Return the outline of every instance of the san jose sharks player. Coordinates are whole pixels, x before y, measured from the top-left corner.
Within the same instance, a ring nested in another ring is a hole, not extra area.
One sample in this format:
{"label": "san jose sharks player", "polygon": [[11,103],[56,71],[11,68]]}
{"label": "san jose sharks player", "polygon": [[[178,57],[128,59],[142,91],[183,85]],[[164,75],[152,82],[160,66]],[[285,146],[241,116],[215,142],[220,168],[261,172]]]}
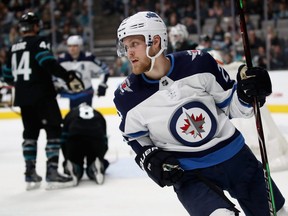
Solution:
{"label": "san jose sharks player", "polygon": [[82,103],[77,107],[73,108],[65,117],[63,123],[63,136],[64,144],[62,145],[63,155],[65,160],[63,164],[65,173],[71,175],[77,186],[82,179],[85,169],[88,178],[94,180],[98,184],[103,184],[105,179],[105,172],[110,163],[103,158],[108,150],[108,141],[107,136],[106,121],[104,117],[101,113],[94,109],[86,103]]}
{"label": "san jose sharks player", "polygon": [[19,26],[22,37],[19,41],[13,44],[7,55],[7,61],[3,71],[3,76],[5,81],[15,86],[15,98],[14,105],[20,107],[22,120],[24,127],[22,148],[26,166],[25,177],[27,184],[27,190],[39,188],[42,177],[38,175],[36,171],[37,149],[37,142],[39,135],[41,129],[45,129],[47,136],[47,144],[45,148],[47,159],[46,179],[47,183],[47,189],[54,189],[73,186],[72,178],[64,176],[58,173],[59,150],[61,145],[61,126],[62,118],[56,98],[56,92],[52,80],[52,75],[59,77],[64,80],[69,89],[74,92],[82,91],[84,87],[82,82],[73,71],[68,72],[62,67],[58,63],[50,49],[50,42],[38,35],[41,27],[39,17],[32,12],[27,12],[20,17]]}
{"label": "san jose sharks player", "polygon": [[65,87],[65,85],[61,85],[61,80],[59,79],[55,80],[54,84],[63,87],[60,92],[60,96],[69,98],[70,104],[70,109],[78,106],[82,103],[86,103],[91,106],[94,93],[94,90],[92,84],[92,77],[95,76],[101,77],[102,79],[100,83],[96,92],[96,96],[105,96],[106,90],[108,87],[107,82],[110,75],[108,65],[101,61],[94,55],[90,52],[83,51],[83,38],[79,35],[70,35],[67,40],[67,52],[62,53],[59,55],[58,62],[68,71],[76,71],[78,75],[84,83],[84,90],[78,93],[73,92]]}
{"label": "san jose sharks player", "polygon": [[[217,63],[210,54],[195,50],[188,50],[165,55],[164,52],[167,47],[167,30],[163,21],[155,12],[143,11],[123,20],[118,29],[118,55],[127,57],[131,63],[133,72],[119,87],[115,92],[114,102],[121,118],[120,129],[125,139],[137,155],[135,159],[138,165],[147,172],[148,176],[160,186],[173,186],[178,198],[190,215],[197,216],[221,216],[240,215],[233,203],[224,195],[223,190],[228,191],[233,198],[237,199],[245,215],[262,216],[270,215],[262,165],[255,157],[246,144],[242,135],[230,122],[229,118],[250,118],[253,114],[252,104],[253,96],[257,96],[261,106],[265,103],[265,99],[271,92],[271,83],[268,72],[261,68],[252,68],[248,70],[245,65],[239,68],[237,81],[231,80],[227,72],[221,67]],[[288,215],[283,207],[285,199],[273,181],[273,188],[276,206],[279,215]],[[247,74],[247,79],[240,79],[240,72]]]}

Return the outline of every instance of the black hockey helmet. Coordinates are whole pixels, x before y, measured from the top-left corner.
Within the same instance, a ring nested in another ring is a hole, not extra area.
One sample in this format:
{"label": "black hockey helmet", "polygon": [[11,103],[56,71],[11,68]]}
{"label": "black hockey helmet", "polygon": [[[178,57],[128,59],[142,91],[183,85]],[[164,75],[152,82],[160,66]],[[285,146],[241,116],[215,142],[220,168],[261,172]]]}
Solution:
{"label": "black hockey helmet", "polygon": [[28,12],[22,15],[20,20],[19,23],[20,31],[23,32],[33,31],[33,29],[34,25],[38,25],[39,27],[40,23],[40,20],[37,15],[32,12]]}

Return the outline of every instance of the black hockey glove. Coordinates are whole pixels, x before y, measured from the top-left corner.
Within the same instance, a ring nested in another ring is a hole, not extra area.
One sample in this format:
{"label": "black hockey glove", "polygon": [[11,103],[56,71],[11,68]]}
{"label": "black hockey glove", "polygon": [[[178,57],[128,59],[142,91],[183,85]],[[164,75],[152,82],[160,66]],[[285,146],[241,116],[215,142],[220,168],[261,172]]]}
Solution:
{"label": "black hockey glove", "polygon": [[135,160],[140,167],[141,169],[145,170],[150,178],[160,186],[162,187],[166,186],[170,186],[174,184],[180,180],[182,178],[184,171],[180,166],[179,161],[175,158],[168,152],[161,150],[156,147],[146,147],[141,153],[136,156]]}
{"label": "black hockey glove", "polygon": [[237,91],[238,97],[241,102],[245,104],[250,105],[253,103],[253,97],[257,97],[260,107],[261,107],[265,104],[266,98],[266,97],[272,93],[272,86],[269,74],[266,70],[260,67],[254,67],[247,69],[246,65],[241,65],[238,70],[237,79],[238,84],[237,87]]}
{"label": "black hockey glove", "polygon": [[84,85],[81,79],[77,76],[75,71],[71,70],[69,71],[68,72],[68,80],[66,80],[66,83],[69,89],[74,92],[76,93],[80,92],[84,90]]}
{"label": "black hockey glove", "polygon": [[99,96],[105,96],[106,92],[106,90],[108,87],[106,83],[100,83],[98,87],[97,94],[97,96],[101,97]]}

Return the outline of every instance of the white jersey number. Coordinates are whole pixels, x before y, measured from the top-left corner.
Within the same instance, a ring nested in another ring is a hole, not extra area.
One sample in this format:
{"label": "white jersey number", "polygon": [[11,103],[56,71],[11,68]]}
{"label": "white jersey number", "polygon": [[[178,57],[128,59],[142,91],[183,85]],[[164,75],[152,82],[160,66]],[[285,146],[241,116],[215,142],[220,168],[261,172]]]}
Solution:
{"label": "white jersey number", "polygon": [[17,59],[15,52],[12,56],[12,69],[14,77],[17,79],[17,76],[22,75],[23,75],[23,80],[25,81],[29,81],[31,72],[32,71],[30,67],[30,52],[28,51],[24,51],[22,55],[20,61],[18,65],[17,64]]}
{"label": "white jersey number", "polygon": [[92,119],[94,116],[93,108],[88,106],[83,106],[79,108],[79,116],[83,119]]}

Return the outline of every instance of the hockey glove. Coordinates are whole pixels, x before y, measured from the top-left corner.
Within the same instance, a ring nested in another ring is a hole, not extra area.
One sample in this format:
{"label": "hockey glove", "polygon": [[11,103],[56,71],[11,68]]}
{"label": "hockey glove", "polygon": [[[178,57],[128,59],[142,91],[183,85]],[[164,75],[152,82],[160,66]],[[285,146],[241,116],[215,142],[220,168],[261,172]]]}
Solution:
{"label": "hockey glove", "polygon": [[97,96],[101,97],[99,96],[105,96],[106,92],[106,90],[108,87],[106,83],[100,83],[98,87],[97,94]]}
{"label": "hockey glove", "polygon": [[182,177],[184,172],[182,168],[180,166],[179,161],[175,158],[168,152],[161,150],[156,147],[144,147],[144,149],[141,153],[136,156],[135,160],[140,167],[141,169],[145,170],[150,178],[160,186],[162,187],[166,186],[170,186],[174,184],[179,181]]}
{"label": "hockey glove", "polygon": [[81,79],[76,75],[75,71],[71,70],[69,71],[68,72],[68,81],[67,79],[66,83],[69,89],[75,93],[76,93],[80,92],[84,90],[84,85]]}
{"label": "hockey glove", "polygon": [[237,92],[239,100],[243,103],[247,105],[251,105],[253,102],[253,97],[257,97],[260,107],[264,105],[266,100],[266,96],[270,95],[272,92],[272,86],[269,74],[266,70],[260,67],[254,67],[247,69],[246,65],[241,65],[238,70],[237,79],[238,84],[237,87]]}

